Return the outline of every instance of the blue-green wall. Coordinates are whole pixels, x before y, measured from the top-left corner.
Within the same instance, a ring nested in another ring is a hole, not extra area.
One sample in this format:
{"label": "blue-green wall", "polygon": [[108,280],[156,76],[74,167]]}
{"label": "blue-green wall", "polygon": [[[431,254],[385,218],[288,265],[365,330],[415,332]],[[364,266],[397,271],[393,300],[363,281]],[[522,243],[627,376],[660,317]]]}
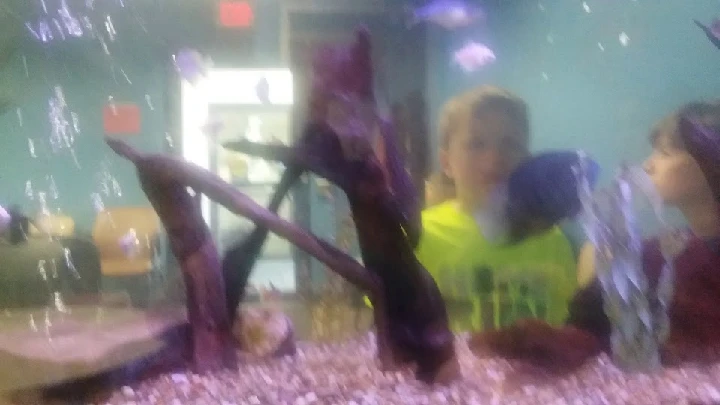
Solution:
{"label": "blue-green wall", "polygon": [[[720,76],[716,75],[720,54],[691,22],[693,17],[707,20],[720,13],[717,0],[666,0],[659,2],[644,0],[588,1],[592,13],[585,13],[580,0],[557,0],[544,2],[544,13],[535,1],[488,1],[489,22],[484,26],[450,32],[432,27],[428,34],[427,93],[431,128],[435,129],[439,107],[451,94],[485,82],[505,86],[525,97],[532,107],[535,148],[564,147],[583,147],[595,154],[605,168],[613,168],[623,159],[640,160],[648,151],[645,135],[649,126],[662,115],[684,101],[720,95]],[[37,187],[47,187],[45,176],[52,173],[58,186],[59,200],[50,202],[52,208],[60,208],[75,218],[81,228],[89,229],[95,214],[89,195],[100,190],[96,176],[105,160],[110,162],[110,173],[117,178],[123,189],[123,197],[106,199],[106,204],[146,204],[131,166],[111,155],[102,143],[101,109],[111,94],[117,102],[136,102],[142,109],[142,133],[131,140],[146,150],[165,150],[165,133],[169,131],[168,80],[169,49],[182,45],[199,46],[215,35],[211,12],[199,15],[206,27],[194,28],[195,33],[179,33],[190,26],[173,16],[163,12],[144,13],[150,37],[165,29],[165,40],[144,38],[137,19],[128,17],[126,24],[116,23],[119,39],[111,44],[117,83],[110,70],[110,64],[95,41],[83,39],[61,45],[42,46],[30,40],[8,65],[0,68],[1,84],[20,96],[18,106],[24,119],[21,127],[14,108],[0,116],[0,134],[3,140],[0,157],[7,168],[0,177],[0,201],[25,205],[31,212],[39,208],[24,195],[26,181],[31,179]],[[81,134],[77,136],[76,151],[82,169],[76,169],[71,158],[65,154],[48,158],[46,153],[50,127],[47,117],[47,101],[56,85],[63,86],[71,110],[79,114]],[[258,65],[277,65],[279,49],[279,0],[258,3],[256,26],[252,41],[253,54],[230,58],[218,55],[220,64],[241,61]],[[465,74],[452,64],[451,53],[469,39],[486,43],[495,49],[498,59],[495,64],[474,74]],[[34,138],[39,158],[30,158],[26,138]],[[624,30],[630,38],[629,47],[621,47],[618,37]],[[118,69],[123,68],[133,83],[127,84]],[[153,110],[145,103],[146,95],[152,100]],[[27,61],[29,75],[25,74],[23,55]],[[597,43],[601,42],[606,50],[601,52]]]}
{"label": "blue-green wall", "polygon": [[[57,185],[58,200],[48,199],[48,206],[53,211],[59,209],[74,218],[79,229],[88,232],[95,217],[95,212],[90,195],[101,191],[99,175],[105,166],[109,168],[108,172],[118,180],[122,190],[122,196],[104,196],[105,206],[147,204],[147,200],[141,191],[132,166],[113,155],[103,142],[102,110],[111,95],[117,103],[135,103],[141,108],[142,131],[128,140],[145,151],[163,151],[166,128],[166,59],[140,46],[134,46],[134,41],[123,41],[121,36],[112,46],[113,63],[105,57],[97,42],[84,39],[44,46],[29,41],[0,72],[3,76],[3,83],[11,87],[17,98],[17,105],[0,116],[0,134],[2,138],[0,161],[4,162],[4,169],[0,177],[0,201],[4,204],[20,204],[30,214],[36,213],[41,207],[25,195],[26,181],[30,180],[37,191],[48,191],[49,184],[45,177],[52,174]],[[53,155],[49,146],[51,126],[48,116],[48,99],[53,96],[54,86],[61,86],[68,105],[66,117],[70,120],[70,111],[77,113],[80,133],[76,135],[74,149],[80,168],[76,164],[67,149]],[[34,140],[37,158],[31,157],[28,145],[28,137]],[[126,81],[120,69],[124,70],[132,84]],[[113,64],[116,70],[115,79],[110,69]],[[18,117],[17,110],[22,115],[22,123]],[[146,102],[146,94],[152,105]],[[27,62],[27,73],[23,59]]]}
{"label": "blue-green wall", "polygon": [[[706,21],[720,15],[720,4],[715,0],[612,0],[587,0],[591,13],[586,13],[581,0],[523,1],[512,2],[496,0],[488,8],[489,19],[486,25],[450,32],[435,27],[428,35],[428,102],[431,128],[436,129],[439,110],[447,99],[462,90],[486,83],[503,86],[522,96],[531,106],[534,150],[553,148],[584,148],[598,160],[603,169],[601,182],[606,182],[623,160],[639,164],[650,151],[646,136],[654,122],[684,102],[699,99],[720,97],[720,50],[714,48],[692,21],[695,17]],[[496,52],[497,63],[475,73],[466,74],[451,63],[452,53],[469,40],[486,43]],[[576,250],[585,239],[578,223],[569,223],[564,227]],[[619,37],[624,31],[630,39],[627,48],[621,45]],[[670,219],[680,220],[679,212],[669,211]],[[653,230],[656,223],[648,217],[646,224]],[[433,146],[437,151],[437,136],[433,136]]]}
{"label": "blue-green wall", "polygon": [[[586,13],[580,0],[562,0],[542,1],[544,13],[535,0],[509,2],[496,0],[497,5],[488,7],[489,19],[486,26],[448,33],[441,29],[433,29],[428,39],[429,55],[428,90],[433,129],[436,125],[438,109],[448,97],[464,89],[484,83],[492,83],[507,87],[525,98],[532,108],[535,149],[562,147],[583,147],[595,155],[606,170],[605,179],[622,159],[640,161],[649,151],[646,135],[650,126],[661,116],[686,101],[720,96],[720,51],[713,47],[691,20],[697,18],[707,21],[720,15],[720,3],[716,0],[611,0],[587,0],[591,13]],[[486,69],[467,75],[451,64],[451,53],[469,39],[486,43],[496,51],[497,62]],[[619,36],[624,30],[630,38],[627,48],[620,45]],[[598,42],[602,43],[605,51],[600,50]],[[550,78],[544,81],[543,72]]]}
{"label": "blue-green wall", "polygon": [[[0,94],[12,93],[18,104],[0,115],[0,158],[6,168],[0,176],[0,204],[21,204],[30,215],[36,213],[40,206],[25,196],[25,183],[30,179],[39,191],[48,191],[47,175],[54,176],[59,194],[59,199],[47,201],[51,210],[59,209],[74,218],[79,231],[87,233],[91,228],[96,215],[90,195],[101,191],[99,175],[104,168],[118,181],[122,189],[122,196],[103,196],[105,206],[148,204],[131,164],[115,156],[104,144],[102,112],[110,96],[118,103],[135,103],[141,108],[141,132],[126,139],[144,151],[168,151],[170,147],[166,134],[179,138],[178,112],[179,106],[178,80],[171,61],[171,54],[184,47],[196,48],[212,54],[220,65],[254,63],[249,57],[253,36],[257,36],[256,47],[264,50],[258,59],[277,58],[279,14],[267,8],[272,5],[264,3],[258,8],[257,21],[263,28],[251,34],[243,31],[226,32],[224,37],[218,33],[214,7],[209,3],[200,2],[184,4],[180,8],[174,0],[159,0],[152,2],[126,2],[125,8],[114,2],[97,3],[94,12],[86,10],[84,2],[68,2],[72,11],[80,15],[87,13],[105,38],[111,55],[106,55],[96,37],[87,33],[82,37],[42,44],[33,38],[22,25],[24,17],[33,22],[43,14],[22,2],[12,3],[10,23],[19,24],[20,29],[10,30],[3,26],[1,31],[17,33],[21,44],[7,65],[0,66]],[[79,170],[66,150],[54,156],[49,152],[50,124],[48,117],[48,101],[57,85],[62,87],[68,106],[67,118],[72,110],[79,118],[80,134],[76,137],[75,152],[80,165]],[[111,41],[103,29],[105,16],[112,18],[117,35]],[[38,159],[31,158],[28,148],[28,137],[34,140]],[[22,127],[17,117],[16,109],[22,114]],[[224,47],[210,46],[214,42],[224,43]],[[267,2],[277,5],[277,0]]]}

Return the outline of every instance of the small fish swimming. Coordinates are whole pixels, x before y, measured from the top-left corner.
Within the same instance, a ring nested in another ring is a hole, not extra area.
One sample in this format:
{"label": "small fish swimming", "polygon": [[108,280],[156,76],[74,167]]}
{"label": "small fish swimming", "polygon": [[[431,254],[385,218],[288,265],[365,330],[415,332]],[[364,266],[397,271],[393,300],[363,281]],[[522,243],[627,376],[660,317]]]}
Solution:
{"label": "small fish swimming", "polygon": [[[580,163],[580,157],[576,151],[553,151],[539,154],[527,160],[512,173],[507,184],[506,214],[508,225],[508,238],[511,243],[520,241],[531,235],[539,233],[549,229],[565,219],[574,217],[580,213],[583,207],[579,195],[579,180],[576,174],[576,169]],[[593,160],[585,157],[585,174],[591,189],[596,185],[600,169],[599,165]]]}
{"label": "small fish swimming", "polygon": [[468,26],[476,21],[485,17],[485,14],[481,8],[469,4],[465,1],[461,0],[432,0],[424,6],[418,8],[412,9],[408,27],[411,27],[424,21],[436,24],[450,30]]}
{"label": "small fish swimming", "polygon": [[704,24],[697,20],[694,20],[695,24],[703,30],[708,38],[714,46],[720,49],[720,18],[715,18],[712,22],[710,26]]}
{"label": "small fish swimming", "polygon": [[176,69],[180,76],[192,84],[196,84],[202,77],[207,76],[208,62],[203,55],[196,50],[185,48],[183,48],[173,55],[173,61]]}
{"label": "small fish swimming", "polygon": [[12,221],[12,217],[4,207],[0,206],[0,234],[2,234],[6,232],[9,228]]}
{"label": "small fish swimming", "polygon": [[125,255],[129,258],[134,258],[139,254],[140,250],[140,241],[137,234],[136,230],[132,227],[127,233],[122,236],[118,242]]}
{"label": "small fish swimming", "polygon": [[258,82],[255,87],[255,91],[258,98],[262,104],[270,104],[269,95],[269,82],[266,77],[262,77]]}
{"label": "small fish swimming", "polygon": [[467,73],[472,73],[485,66],[496,61],[496,56],[492,50],[483,44],[471,41],[453,53],[453,62],[457,64]]}

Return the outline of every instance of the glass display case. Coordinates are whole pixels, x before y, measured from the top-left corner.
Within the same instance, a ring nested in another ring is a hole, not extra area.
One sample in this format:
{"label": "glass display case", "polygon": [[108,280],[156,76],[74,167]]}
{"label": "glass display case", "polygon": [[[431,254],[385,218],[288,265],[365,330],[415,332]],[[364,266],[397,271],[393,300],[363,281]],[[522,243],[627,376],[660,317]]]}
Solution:
{"label": "glass display case", "polygon": [[[183,154],[185,158],[210,170],[265,207],[285,167],[281,164],[253,157],[227,149],[221,146],[227,142],[243,138],[258,142],[290,144],[292,136],[292,113],[293,81],[291,72],[286,69],[213,69],[195,85],[183,82]],[[295,292],[295,268],[291,244],[271,233],[268,238],[250,279],[250,284],[259,287],[274,287],[284,292]],[[220,205],[203,198],[203,214],[210,228],[219,252],[223,253],[254,228],[254,224],[246,219],[233,214]],[[280,215],[289,221],[293,215],[291,198],[287,197],[280,209]]]}

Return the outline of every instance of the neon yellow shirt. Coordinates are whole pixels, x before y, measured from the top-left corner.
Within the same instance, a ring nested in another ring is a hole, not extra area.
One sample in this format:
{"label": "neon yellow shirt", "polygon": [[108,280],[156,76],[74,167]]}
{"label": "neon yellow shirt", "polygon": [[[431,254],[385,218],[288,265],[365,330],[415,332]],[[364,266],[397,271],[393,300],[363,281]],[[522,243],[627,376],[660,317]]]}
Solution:
{"label": "neon yellow shirt", "polygon": [[455,201],[450,201],[425,209],[422,214],[423,234],[416,255],[435,279],[444,297],[448,300],[472,303],[472,317],[463,321],[453,320],[453,329],[479,329],[491,327],[499,328],[521,318],[534,317],[543,319],[552,324],[562,324],[567,314],[567,303],[575,289],[576,283],[574,255],[570,243],[560,229],[556,227],[543,234],[532,237],[514,246],[494,244],[483,236],[477,223],[472,217],[459,210]]}

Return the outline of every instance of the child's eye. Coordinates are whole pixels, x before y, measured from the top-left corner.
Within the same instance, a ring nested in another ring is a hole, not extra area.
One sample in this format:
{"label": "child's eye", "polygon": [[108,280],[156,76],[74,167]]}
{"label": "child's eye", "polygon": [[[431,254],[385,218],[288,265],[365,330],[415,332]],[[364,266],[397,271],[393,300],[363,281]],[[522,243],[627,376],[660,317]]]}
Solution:
{"label": "child's eye", "polygon": [[475,150],[482,149],[486,148],[487,144],[487,143],[484,139],[478,138],[473,138],[471,139],[470,139],[467,146],[470,148]]}
{"label": "child's eye", "polygon": [[524,151],[525,147],[523,143],[516,139],[512,138],[510,139],[505,139],[503,142],[503,147],[506,151],[513,152],[520,152]]}

